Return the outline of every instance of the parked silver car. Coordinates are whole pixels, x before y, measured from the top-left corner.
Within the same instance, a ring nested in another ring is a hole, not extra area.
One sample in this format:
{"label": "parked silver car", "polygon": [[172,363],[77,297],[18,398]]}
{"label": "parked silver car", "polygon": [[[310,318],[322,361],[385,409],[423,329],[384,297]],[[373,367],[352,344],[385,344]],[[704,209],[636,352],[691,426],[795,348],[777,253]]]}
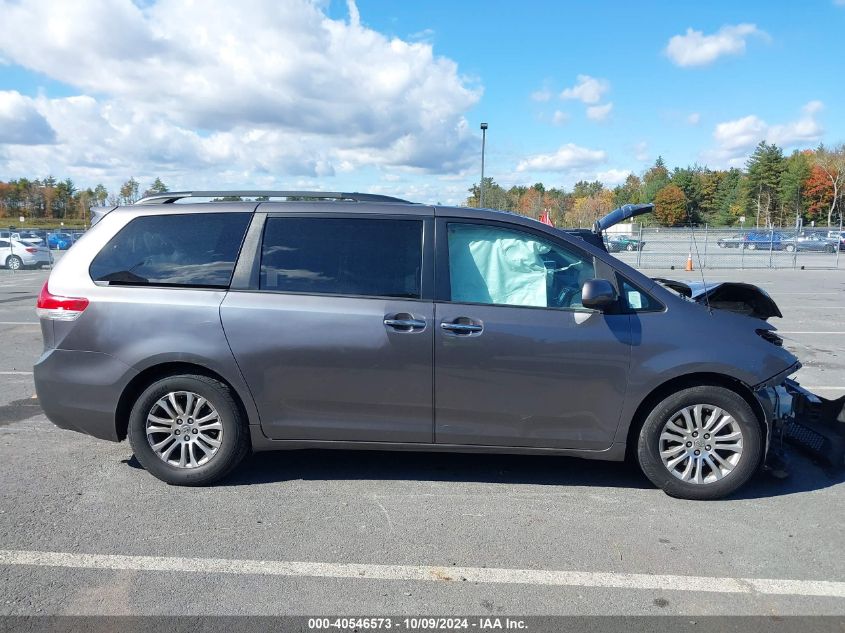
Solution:
{"label": "parked silver car", "polygon": [[0,237],[0,261],[4,267],[14,270],[29,267],[39,267],[48,265],[52,263],[50,252],[47,248],[22,241],[16,238]]}
{"label": "parked silver car", "polygon": [[[592,240],[517,215],[488,210],[420,205],[382,196],[291,192],[198,192],[162,194],[108,212],[55,267],[38,300],[45,351],[33,369],[39,402],[54,424],[116,442],[128,437],[138,461],[156,477],[173,484],[194,485],[212,482],[228,474],[251,450],[322,448],[552,454],[607,460],[636,459],[649,479],[672,496],[703,500],[725,496],[749,480],[766,459],[771,442],[792,410],[786,378],[800,367],[764,318],[780,314],[767,294],[750,286],[746,303],[730,283],[708,293],[650,279],[601,249],[601,221]],[[200,198],[265,197],[251,202],[197,202]]]}

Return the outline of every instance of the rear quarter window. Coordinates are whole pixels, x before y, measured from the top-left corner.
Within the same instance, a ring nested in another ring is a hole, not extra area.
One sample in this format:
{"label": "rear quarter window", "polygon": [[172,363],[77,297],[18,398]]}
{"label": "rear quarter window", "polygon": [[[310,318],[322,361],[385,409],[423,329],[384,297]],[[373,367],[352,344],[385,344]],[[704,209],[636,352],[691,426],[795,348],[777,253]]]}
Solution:
{"label": "rear quarter window", "polygon": [[244,235],[251,217],[250,213],[194,213],[188,214],[154,215],[133,219],[111,239],[92,261],[89,272],[95,282],[117,285],[141,285],[224,288],[229,285]]}

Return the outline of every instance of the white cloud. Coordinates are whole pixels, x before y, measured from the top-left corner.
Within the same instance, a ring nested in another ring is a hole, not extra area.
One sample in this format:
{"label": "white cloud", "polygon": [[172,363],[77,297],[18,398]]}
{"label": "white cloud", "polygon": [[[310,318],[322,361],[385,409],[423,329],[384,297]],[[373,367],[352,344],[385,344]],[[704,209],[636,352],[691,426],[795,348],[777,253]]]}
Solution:
{"label": "white cloud", "polygon": [[569,143],[560,147],[556,152],[549,154],[541,154],[529,157],[519,162],[516,168],[517,172],[531,171],[566,171],[582,168],[606,161],[606,152],[602,150],[595,150],[582,147]]}
{"label": "white cloud", "polygon": [[674,64],[683,67],[707,65],[713,62],[721,56],[743,54],[746,48],[746,39],[752,36],[768,37],[766,33],[758,28],[755,24],[745,23],[736,25],[726,25],[722,27],[715,33],[706,35],[702,32],[688,28],[685,34],[671,37],[665,49],[665,53]]}
{"label": "white cloud", "polygon": [[30,145],[49,144],[55,142],[55,132],[48,122],[38,110],[34,100],[24,96],[16,91],[0,91],[0,144],[19,144]]}
{"label": "white cloud", "polygon": [[607,80],[594,78],[588,75],[578,75],[576,85],[563,91],[560,96],[563,99],[578,100],[586,104],[594,104],[599,102],[604,94],[610,90],[610,84]]}
{"label": "white cloud", "polygon": [[729,151],[739,149],[743,150],[755,145],[766,136],[768,129],[767,124],[754,114],[734,120],[720,123],[716,125],[713,135],[721,149]]}
{"label": "white cloud", "polygon": [[568,122],[571,118],[569,114],[560,110],[556,110],[552,116],[552,120],[553,124],[559,126],[564,124]]}
{"label": "white cloud", "polygon": [[[804,105],[802,109],[806,114],[811,115],[821,111],[824,107],[824,103],[818,100],[813,100]],[[845,0],[842,0],[844,4]]]}
{"label": "white cloud", "polygon": [[532,92],[531,97],[532,101],[541,102],[546,102],[550,100],[552,96],[551,91],[545,88]]}
{"label": "white cloud", "polygon": [[708,157],[719,162],[731,162],[745,157],[762,140],[787,148],[816,142],[820,140],[824,131],[821,123],[815,118],[824,106],[821,101],[809,101],[802,109],[802,116],[796,120],[781,124],[770,125],[755,114],[717,124],[712,135],[717,145],[715,149],[707,153]]}
{"label": "white cloud", "polygon": [[697,125],[700,123],[701,117],[700,113],[694,112],[688,115],[686,121],[691,125]]}
{"label": "white cloud", "polygon": [[604,121],[609,115],[613,107],[613,103],[609,101],[609,103],[601,105],[587,107],[586,112],[588,119],[596,121]]}
{"label": "white cloud", "polygon": [[361,24],[356,5],[349,0],[349,21],[330,19],[324,12],[325,2],[256,0],[191,3],[164,0],[134,4],[126,0],[96,0],[58,3],[46,0],[22,3],[0,0],[0,57],[75,87],[81,93],[73,98],[29,100],[47,125],[36,133],[38,119],[31,119],[27,140],[44,142],[54,128],[56,144],[49,153],[38,147],[7,146],[4,172],[89,174],[124,180],[133,173],[181,174],[187,178],[198,170],[243,182],[292,176],[325,176],[375,165],[434,173],[457,173],[476,161],[477,141],[464,115],[480,99],[481,89],[460,74],[455,61],[435,55],[430,43],[391,39]]}
{"label": "white cloud", "polygon": [[631,170],[610,169],[605,171],[599,172],[596,174],[595,179],[600,181],[610,187],[624,183],[628,175],[632,173]]}

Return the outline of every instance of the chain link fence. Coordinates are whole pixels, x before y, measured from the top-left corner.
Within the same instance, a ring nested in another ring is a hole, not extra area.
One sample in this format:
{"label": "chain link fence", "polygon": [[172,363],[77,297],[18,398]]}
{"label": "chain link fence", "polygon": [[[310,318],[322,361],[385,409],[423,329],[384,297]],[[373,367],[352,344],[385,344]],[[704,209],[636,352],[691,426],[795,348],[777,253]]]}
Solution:
{"label": "chain link fence", "polygon": [[625,234],[611,233],[606,236],[608,250],[630,265],[644,269],[684,268],[690,256],[695,268],[724,269],[763,268],[822,269],[836,269],[845,265],[845,246],[842,229],[806,229],[802,231],[773,229],[747,229],[699,227],[691,228],[666,228],[640,227],[635,226]]}

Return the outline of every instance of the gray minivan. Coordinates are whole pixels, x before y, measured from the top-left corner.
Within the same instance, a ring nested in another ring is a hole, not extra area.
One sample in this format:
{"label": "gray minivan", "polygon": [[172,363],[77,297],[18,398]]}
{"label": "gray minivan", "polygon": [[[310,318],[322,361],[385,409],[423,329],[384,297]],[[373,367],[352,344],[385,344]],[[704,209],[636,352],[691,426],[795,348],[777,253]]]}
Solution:
{"label": "gray minivan", "polygon": [[[161,194],[106,212],[55,266],[37,301],[45,348],[34,369],[37,395],[45,413],[56,425],[116,442],[128,437],[138,461],[153,475],[171,484],[198,485],[222,479],[252,450],[323,448],[553,454],[608,460],[636,459],[647,477],[673,497],[718,499],[745,483],[765,461],[771,439],[790,412],[784,380],[800,366],[764,319],[699,303],[672,284],[651,280],[588,240],[519,215],[489,210],[421,205],[382,196],[304,192],[189,192]],[[199,201],[224,196],[235,201]]]}

